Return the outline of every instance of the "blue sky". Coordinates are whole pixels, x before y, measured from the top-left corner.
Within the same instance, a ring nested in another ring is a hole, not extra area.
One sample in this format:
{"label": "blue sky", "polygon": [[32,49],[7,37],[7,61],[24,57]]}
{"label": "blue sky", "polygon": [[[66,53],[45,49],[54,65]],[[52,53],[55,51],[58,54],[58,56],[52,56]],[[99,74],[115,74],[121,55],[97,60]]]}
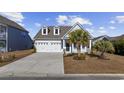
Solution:
{"label": "blue sky", "polygon": [[85,29],[87,29],[94,37],[102,35],[115,36],[119,35],[124,34],[124,13],[122,12],[118,13],[120,12],[21,12],[15,13],[17,12],[11,12],[7,13],[5,12],[1,12],[0,14],[4,16],[9,18],[10,19],[15,21],[24,27],[29,31],[31,37],[33,38],[42,26],[57,25],[72,25],[77,22],[81,23]]}

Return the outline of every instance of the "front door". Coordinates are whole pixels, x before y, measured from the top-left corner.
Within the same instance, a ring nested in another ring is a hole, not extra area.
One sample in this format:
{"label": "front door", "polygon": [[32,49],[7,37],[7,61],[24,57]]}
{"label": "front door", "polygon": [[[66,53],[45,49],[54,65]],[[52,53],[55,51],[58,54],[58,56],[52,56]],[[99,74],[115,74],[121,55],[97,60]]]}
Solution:
{"label": "front door", "polygon": [[69,43],[66,42],[66,51],[70,51],[70,47]]}

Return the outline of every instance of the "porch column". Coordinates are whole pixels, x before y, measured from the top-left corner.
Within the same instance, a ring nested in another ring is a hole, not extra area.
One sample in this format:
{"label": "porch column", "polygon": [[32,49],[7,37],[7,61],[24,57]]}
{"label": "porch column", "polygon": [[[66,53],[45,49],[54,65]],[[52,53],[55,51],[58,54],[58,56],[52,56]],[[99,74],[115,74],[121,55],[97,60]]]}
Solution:
{"label": "porch column", "polygon": [[72,42],[72,54],[74,51],[74,44]]}
{"label": "porch column", "polygon": [[80,49],[82,54],[83,53],[83,49],[81,44]]}
{"label": "porch column", "polygon": [[65,44],[65,40],[63,38],[63,49],[66,49]]}
{"label": "porch column", "polygon": [[89,43],[89,49],[88,53],[90,54],[91,53],[92,41],[90,38]]}
{"label": "porch column", "polygon": [[72,52],[72,43],[69,47],[69,50],[71,54]]}

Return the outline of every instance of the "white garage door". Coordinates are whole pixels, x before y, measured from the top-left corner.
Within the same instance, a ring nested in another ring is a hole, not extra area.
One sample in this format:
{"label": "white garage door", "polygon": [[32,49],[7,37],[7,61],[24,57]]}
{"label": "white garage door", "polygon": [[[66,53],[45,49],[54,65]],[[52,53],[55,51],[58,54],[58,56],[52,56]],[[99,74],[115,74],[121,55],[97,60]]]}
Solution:
{"label": "white garage door", "polygon": [[35,41],[35,45],[37,52],[62,52],[61,45],[61,41]]}

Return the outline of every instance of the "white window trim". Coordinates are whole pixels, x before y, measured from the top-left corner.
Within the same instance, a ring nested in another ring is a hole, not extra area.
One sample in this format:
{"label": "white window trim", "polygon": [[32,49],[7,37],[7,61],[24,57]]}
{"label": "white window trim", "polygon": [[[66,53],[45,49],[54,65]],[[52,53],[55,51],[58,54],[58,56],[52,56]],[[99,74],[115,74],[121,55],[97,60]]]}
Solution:
{"label": "white window trim", "polygon": [[6,36],[6,51],[4,52],[8,52],[8,26],[2,23],[0,23],[0,25],[2,25],[6,27],[6,32],[5,30]]}
{"label": "white window trim", "polygon": [[[54,27],[54,35],[60,35],[60,28],[58,27]],[[58,29],[58,34],[55,33],[55,30]]]}
{"label": "white window trim", "polygon": [[[46,27],[42,27],[42,35],[47,35],[48,35],[48,28]],[[46,33],[44,34],[43,31],[45,29],[46,29]]]}

